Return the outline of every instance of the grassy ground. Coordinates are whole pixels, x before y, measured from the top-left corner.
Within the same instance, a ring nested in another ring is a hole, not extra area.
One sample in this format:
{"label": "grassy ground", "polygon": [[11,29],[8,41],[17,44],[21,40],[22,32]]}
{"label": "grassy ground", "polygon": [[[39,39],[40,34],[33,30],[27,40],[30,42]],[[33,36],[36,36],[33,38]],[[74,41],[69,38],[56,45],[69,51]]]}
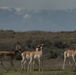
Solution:
{"label": "grassy ground", "polygon": [[10,71],[8,72],[0,71],[0,75],[76,75],[76,72],[72,71],[39,71],[41,72],[35,71],[30,72],[22,71]]}
{"label": "grassy ground", "polygon": [[[44,71],[39,71],[41,72],[37,71],[31,71],[32,72],[21,71],[21,62],[16,60],[14,60],[14,64],[16,69],[18,70],[16,71],[14,71],[13,68],[11,70],[7,71],[4,70],[0,64],[0,75],[76,75],[76,68],[75,70],[71,69],[73,68],[69,66],[67,62],[66,64],[66,68],[63,72],[62,67],[63,60],[57,59],[47,59],[49,60],[45,60],[43,63]],[[9,68],[10,67],[10,63],[7,61],[3,63],[6,68]],[[37,70],[38,66],[36,65],[35,64],[36,68],[35,69]],[[26,66],[27,68],[27,65]]]}
{"label": "grassy ground", "polygon": [[[44,60],[43,63],[43,67],[45,71],[54,70],[61,70],[62,68],[62,60],[58,59],[47,59],[49,60]],[[17,60],[14,60],[14,67],[18,70],[16,71],[21,70],[21,61]],[[9,68],[11,65],[9,61],[4,61],[3,64],[6,68]],[[39,69],[38,68],[38,64],[35,64],[35,70]],[[4,70],[2,66],[0,64],[0,71],[3,71]],[[26,63],[26,69],[28,64],[29,63]],[[12,70],[12,69],[11,68],[11,70]]]}

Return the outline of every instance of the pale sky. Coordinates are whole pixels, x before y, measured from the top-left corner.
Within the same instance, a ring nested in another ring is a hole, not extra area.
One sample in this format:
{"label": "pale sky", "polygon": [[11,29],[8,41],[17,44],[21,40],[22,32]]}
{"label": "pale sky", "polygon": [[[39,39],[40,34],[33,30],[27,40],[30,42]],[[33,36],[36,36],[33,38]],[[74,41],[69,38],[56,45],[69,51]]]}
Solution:
{"label": "pale sky", "polygon": [[30,9],[28,10],[33,9],[39,9],[37,10],[43,9],[50,10],[51,9],[55,10],[59,9],[57,10],[62,9],[72,9],[76,8],[76,0],[0,0],[0,7],[10,7],[19,8]]}

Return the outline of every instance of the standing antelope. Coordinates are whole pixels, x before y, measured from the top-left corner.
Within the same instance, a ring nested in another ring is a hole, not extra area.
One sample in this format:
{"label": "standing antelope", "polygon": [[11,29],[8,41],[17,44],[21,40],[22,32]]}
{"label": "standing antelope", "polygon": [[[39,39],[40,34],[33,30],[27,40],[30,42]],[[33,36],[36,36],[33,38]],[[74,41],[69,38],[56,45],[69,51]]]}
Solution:
{"label": "standing antelope", "polygon": [[10,70],[12,66],[15,71],[16,69],[14,67],[13,61],[16,56],[18,52],[21,48],[20,45],[17,45],[16,48],[16,50],[12,52],[10,51],[0,51],[0,63],[5,70],[7,70],[5,67],[4,68],[3,62],[3,58],[7,59],[5,58],[7,57],[10,61],[11,65],[9,69],[8,70]]}
{"label": "standing antelope", "polygon": [[[31,65],[33,61],[33,67],[35,63],[35,60],[38,60],[39,68],[39,72],[40,70],[40,59],[42,55],[42,52],[43,44],[40,45],[42,46],[38,45],[37,44],[36,51],[26,51],[21,54],[22,58],[21,64],[22,68],[20,69],[25,69],[25,64],[28,59],[29,61],[27,71],[29,70],[29,66],[30,67],[30,71],[31,71],[31,67],[30,66],[31,66]],[[40,50],[40,51],[39,52],[39,50]]]}
{"label": "standing antelope", "polygon": [[39,61],[38,62],[39,68],[38,69],[40,72],[41,60],[41,59],[43,51],[42,48],[43,50],[43,45],[45,44],[41,44],[39,49],[37,50],[39,51],[35,51],[34,56],[33,66],[34,68],[35,60]]}
{"label": "standing antelope", "polygon": [[[29,61],[27,71],[30,70],[31,72],[31,66],[33,58],[35,51],[25,51],[21,54],[22,58],[21,64],[22,68],[21,67],[22,70],[25,69],[25,65],[27,61]],[[37,52],[39,48],[39,45],[37,45],[36,50]]]}
{"label": "standing antelope", "polygon": [[[71,56],[76,66],[75,58],[76,52],[76,50],[68,50],[64,52],[64,58],[63,65],[63,69],[65,69],[65,66],[66,58]],[[70,65],[70,62],[69,63]]]}

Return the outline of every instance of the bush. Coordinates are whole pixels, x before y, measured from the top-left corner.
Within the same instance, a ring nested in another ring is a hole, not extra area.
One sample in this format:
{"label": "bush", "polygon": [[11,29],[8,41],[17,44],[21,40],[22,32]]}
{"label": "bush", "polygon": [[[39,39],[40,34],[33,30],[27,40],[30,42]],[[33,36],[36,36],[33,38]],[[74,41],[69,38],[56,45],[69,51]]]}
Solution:
{"label": "bush", "polygon": [[58,56],[57,52],[51,51],[50,52],[50,57],[48,58],[57,58]]}
{"label": "bush", "polygon": [[59,48],[57,49],[61,49],[68,48],[68,44],[65,43],[61,40],[57,40],[53,42],[53,46]]}

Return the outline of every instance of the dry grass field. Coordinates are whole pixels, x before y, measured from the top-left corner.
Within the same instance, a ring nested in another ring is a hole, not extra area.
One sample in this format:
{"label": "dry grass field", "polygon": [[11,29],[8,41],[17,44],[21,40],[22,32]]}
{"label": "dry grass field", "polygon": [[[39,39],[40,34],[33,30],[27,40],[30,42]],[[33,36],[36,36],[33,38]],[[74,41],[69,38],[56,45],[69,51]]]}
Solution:
{"label": "dry grass field", "polygon": [[39,72],[37,71],[33,72],[35,71],[30,72],[18,71],[13,71],[5,72],[1,71],[0,74],[1,75],[76,75],[76,73],[72,71],[43,71]]}
{"label": "dry grass field", "polygon": [[[0,64],[0,75],[75,75],[76,73],[76,71],[72,69],[73,68],[69,66],[67,62],[66,65],[67,65],[65,70],[62,70],[62,64],[63,60],[57,59],[47,59],[49,60],[44,60],[43,64],[44,70],[42,71],[38,71],[37,68],[38,67],[36,63],[35,67],[35,71],[30,71],[32,72],[28,71],[28,73],[26,70],[22,71],[21,69],[21,65],[20,60],[14,60],[14,64],[17,71],[14,71],[12,67],[11,70],[7,71],[4,70]],[[8,61],[4,61],[4,63],[3,63],[6,68],[9,68],[10,67],[10,63]],[[27,66],[26,65],[26,67],[27,67]]]}
{"label": "dry grass field", "polygon": [[[63,59],[47,59],[43,60],[43,71],[59,71],[63,70],[62,67],[63,63]],[[21,61],[19,60],[14,60],[14,66],[17,71],[20,71],[21,69]],[[64,70],[73,70],[73,62],[71,67],[68,62],[68,60],[66,63],[66,69]],[[4,61],[3,64],[7,69],[10,67],[10,62],[8,61]],[[35,71],[38,71],[38,64],[36,62],[35,67]],[[3,71],[4,70],[2,66],[0,64],[0,71]],[[27,64],[29,63],[26,63],[26,67],[27,69]],[[14,69],[12,68],[10,69],[14,71]],[[42,67],[41,66],[41,68],[42,68]],[[25,71],[26,71],[26,70],[25,69]]]}

